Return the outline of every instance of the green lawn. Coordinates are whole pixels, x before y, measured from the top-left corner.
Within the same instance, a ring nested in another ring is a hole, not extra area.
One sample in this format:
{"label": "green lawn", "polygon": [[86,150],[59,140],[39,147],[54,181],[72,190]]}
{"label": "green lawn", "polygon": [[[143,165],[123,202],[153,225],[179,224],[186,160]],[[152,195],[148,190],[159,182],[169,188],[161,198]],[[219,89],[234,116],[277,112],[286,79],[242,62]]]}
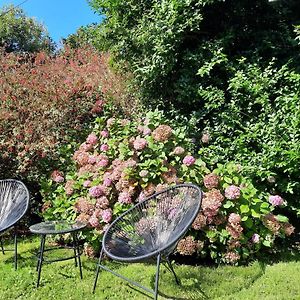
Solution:
{"label": "green lawn", "polygon": [[[181,279],[182,283],[180,287],[176,286],[170,273],[162,266],[159,294],[159,299],[176,299],[180,300],[189,299],[241,299],[245,300],[262,299],[300,299],[300,265],[299,256],[295,256],[284,262],[268,265],[256,262],[246,267],[239,267],[223,266],[215,268],[209,267],[176,266],[175,269]],[[95,261],[83,256],[83,273],[84,279],[80,280],[78,268],[75,268],[73,260],[44,265],[42,271],[41,284],[38,290],[35,286],[37,275],[35,268],[37,260],[33,253],[38,249],[39,242],[37,238],[30,239],[28,238],[19,243],[19,268],[15,272],[13,268],[12,251],[5,254],[0,253],[0,299],[11,299],[42,300],[55,299],[61,300],[68,299],[87,299],[91,300],[95,299],[124,300],[131,299],[142,300],[151,298],[137,291],[121,280],[107,272],[101,271],[95,295],[91,292],[94,279]],[[153,287],[155,267],[141,264],[123,265],[108,263],[111,267],[116,269],[123,274],[141,282],[145,285]]]}

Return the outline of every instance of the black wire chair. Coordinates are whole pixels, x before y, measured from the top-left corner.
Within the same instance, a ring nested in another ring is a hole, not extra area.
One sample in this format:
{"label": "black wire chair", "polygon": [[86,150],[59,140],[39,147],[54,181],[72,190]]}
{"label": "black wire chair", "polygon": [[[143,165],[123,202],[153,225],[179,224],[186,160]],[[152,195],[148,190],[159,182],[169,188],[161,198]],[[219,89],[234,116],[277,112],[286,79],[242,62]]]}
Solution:
{"label": "black wire chair", "polygon": [[[0,244],[3,255],[7,251],[14,251],[14,266],[17,270],[17,235],[16,224],[25,214],[28,208],[29,204],[29,194],[28,190],[25,185],[21,182],[17,180],[9,179],[4,180],[0,180]],[[14,249],[4,249],[2,238],[2,234],[6,231],[14,226]]]}
{"label": "black wire chair", "polygon": [[[169,256],[176,247],[177,244],[187,231],[197,215],[200,209],[202,200],[202,192],[199,187],[192,184],[180,184],[153,195],[136,205],[123,214],[112,223],[105,233],[102,242],[102,248],[97,266],[95,282],[94,283],[93,292],[95,291],[100,269],[101,268],[152,294],[157,300],[160,266],[160,262],[164,263],[167,269],[173,273],[177,284],[180,283],[170,261]],[[154,291],[116,272],[101,264],[102,259],[104,254],[114,260],[121,262],[150,262],[156,259],[156,274]]]}

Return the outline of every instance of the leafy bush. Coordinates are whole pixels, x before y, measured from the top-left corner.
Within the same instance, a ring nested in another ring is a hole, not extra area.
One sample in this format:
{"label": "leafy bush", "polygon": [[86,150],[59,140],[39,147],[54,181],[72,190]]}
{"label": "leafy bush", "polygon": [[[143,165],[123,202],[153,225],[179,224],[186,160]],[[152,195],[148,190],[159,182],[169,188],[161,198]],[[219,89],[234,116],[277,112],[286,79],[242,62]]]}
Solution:
{"label": "leafy bush", "polygon": [[59,150],[62,145],[68,143],[75,135],[78,142],[88,126],[90,118],[102,111],[103,94],[113,94],[110,80],[111,73],[108,69],[106,55],[100,56],[98,52],[88,48],[72,50],[65,49],[61,54],[52,57],[42,52],[34,55],[18,55],[1,51],[0,56],[0,137],[0,178],[15,177],[36,182],[45,175],[56,159],[59,159]]}
{"label": "leafy bush", "polygon": [[129,1],[91,0],[92,8],[106,16],[97,38],[102,34],[108,48],[112,51],[117,62],[126,69],[134,73],[134,79],[139,87],[145,102],[155,105],[162,104],[166,111],[171,107],[178,109],[181,113],[188,114],[192,111],[197,113],[198,127],[211,135],[211,143],[206,148],[207,144],[200,142],[200,154],[206,157],[211,168],[218,162],[223,163],[235,161],[244,165],[246,174],[255,178],[262,187],[273,193],[284,193],[290,204],[299,208],[299,197],[300,193],[299,176],[299,88],[299,20],[300,2],[296,0],[286,1],[221,1],[217,0],[197,1],[146,1],[134,0]]}
{"label": "leafy bush", "polygon": [[37,52],[42,51],[51,52],[54,50],[55,46],[48,33],[42,24],[38,22],[33,18],[27,17],[22,9],[12,5],[4,6],[0,11],[1,18],[0,19],[0,47],[4,48],[6,52]]}
{"label": "leafy bush", "polygon": [[240,171],[231,164],[224,166],[220,165],[211,174],[203,161],[193,156],[195,147],[187,132],[194,132],[194,120],[184,121],[174,118],[171,122],[159,111],[147,112],[144,119],[134,120],[123,119],[107,115],[96,119],[94,130],[80,146],[73,156],[73,171],[54,170],[50,179],[42,184],[44,199],[43,214],[46,219],[67,219],[87,222],[91,228],[86,234],[87,241],[96,249],[100,246],[100,238],[110,222],[137,202],[170,185],[182,182],[193,182],[202,186],[205,191],[201,212],[195,221],[187,237],[179,242],[177,250],[180,254],[209,256],[216,260],[231,263],[246,260],[274,245],[276,238],[292,234],[294,229],[285,216],[272,214],[277,206],[284,206],[286,202],[279,196],[259,192],[248,179],[242,177]]}
{"label": "leafy bush", "polygon": [[[98,34],[94,33],[96,42],[101,47],[106,46],[113,54],[118,63],[135,74],[134,80],[140,87],[145,101],[155,105],[163,98],[165,106],[170,102],[183,110],[188,111],[196,106],[201,109],[203,99],[197,94],[197,86],[203,82],[196,74],[198,69],[204,64],[211,59],[211,50],[223,48],[230,61],[237,57],[244,56],[254,61],[267,61],[274,57],[278,58],[283,63],[297,55],[299,50],[294,39],[293,26],[299,19],[299,0],[269,2],[264,0],[254,1],[243,0],[239,1],[201,0],[144,1],[140,0],[121,1],[103,0],[91,0],[90,4],[95,11],[106,16],[98,30]],[[216,81],[220,81],[224,84],[226,90],[227,73],[217,71],[214,75]],[[101,35],[103,42],[99,42]]]}
{"label": "leafy bush", "polygon": [[[263,68],[256,64],[249,64],[245,59],[241,59],[236,67],[231,67],[231,76],[228,81],[228,88],[225,95],[231,101],[225,101],[223,90],[217,84],[209,84],[198,91],[206,100],[202,113],[202,119],[204,131],[209,133],[210,137],[209,143],[202,143],[199,151],[200,155],[206,157],[208,164],[213,165],[218,162],[234,161],[245,166],[245,172],[253,177],[270,191],[284,194],[290,205],[295,205],[299,208],[300,185],[299,180],[300,150],[299,146],[300,138],[299,114],[300,108],[300,74],[292,70],[287,65],[276,69],[273,62]],[[205,78],[211,76],[215,66],[208,65],[200,69],[199,74]],[[226,65],[226,57],[221,64]]]}

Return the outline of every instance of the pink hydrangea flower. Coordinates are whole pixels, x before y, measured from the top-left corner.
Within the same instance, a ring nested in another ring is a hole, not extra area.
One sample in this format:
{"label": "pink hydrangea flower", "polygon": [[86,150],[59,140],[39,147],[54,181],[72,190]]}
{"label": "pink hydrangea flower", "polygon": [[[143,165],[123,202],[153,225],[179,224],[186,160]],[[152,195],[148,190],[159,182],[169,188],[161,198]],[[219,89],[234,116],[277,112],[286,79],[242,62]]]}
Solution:
{"label": "pink hydrangea flower", "polygon": [[103,158],[96,164],[100,167],[106,167],[109,163],[109,162],[108,158]]}
{"label": "pink hydrangea flower", "polygon": [[107,126],[110,127],[115,123],[116,119],[114,118],[109,118],[107,121]]}
{"label": "pink hydrangea flower", "polygon": [[177,146],[173,151],[174,154],[177,155],[182,155],[185,151],[185,149],[183,147],[179,146]]}
{"label": "pink hydrangea flower", "polygon": [[185,156],[183,160],[183,164],[187,165],[185,166],[190,166],[194,164],[196,160],[193,156],[189,155],[190,156]]}
{"label": "pink hydrangea flower", "polygon": [[233,213],[231,213],[228,218],[228,222],[232,224],[239,224],[241,222],[241,218],[240,215]]}
{"label": "pink hydrangea flower", "polygon": [[109,136],[109,132],[106,130],[104,130],[100,132],[100,134],[102,137],[107,138]]}
{"label": "pink hydrangea flower", "polygon": [[240,255],[238,253],[231,251],[229,252],[227,252],[224,257],[226,262],[229,263],[233,264],[237,262],[240,258]]}
{"label": "pink hydrangea flower", "polygon": [[105,103],[101,100],[97,100],[94,105],[91,111],[93,113],[97,114],[101,112],[102,112],[103,108],[103,103]]}
{"label": "pink hydrangea flower", "polygon": [[113,181],[109,178],[105,178],[103,182],[103,185],[106,186],[111,186],[112,182]]}
{"label": "pink hydrangea flower", "polygon": [[102,220],[106,223],[109,223],[112,219],[112,210],[110,209],[105,209],[104,211],[103,209],[101,216],[102,216]]}
{"label": "pink hydrangea flower", "polygon": [[254,234],[253,235],[251,239],[252,242],[255,243],[259,243],[260,239],[260,235],[256,233]]}
{"label": "pink hydrangea flower", "polygon": [[64,182],[64,177],[60,175],[59,175],[55,177],[54,180],[55,182],[60,183]]}
{"label": "pink hydrangea flower", "polygon": [[74,186],[74,181],[72,180],[68,180],[65,185],[65,191],[68,196],[72,195],[74,191],[73,184]]}
{"label": "pink hydrangea flower", "polygon": [[89,189],[89,195],[92,197],[97,198],[103,195],[104,195],[104,190],[102,186],[100,185],[96,186],[94,186]]}
{"label": "pink hydrangea flower", "polygon": [[109,146],[106,144],[102,144],[100,148],[101,151],[105,152],[109,150]]}
{"label": "pink hydrangea flower", "polygon": [[144,127],[143,131],[143,135],[146,135],[144,136],[150,135],[152,131],[151,130],[150,128],[146,127]]}
{"label": "pink hydrangea flower", "polygon": [[[88,152],[89,151],[93,148],[93,145],[88,143],[82,143],[79,148],[79,152],[82,151]],[[76,152],[78,152],[77,150]]]}
{"label": "pink hydrangea flower", "polygon": [[219,176],[213,173],[211,173],[206,175],[205,175],[203,179],[204,186],[208,189],[217,188],[219,184]]}
{"label": "pink hydrangea flower", "polygon": [[146,199],[147,197],[145,193],[143,192],[141,192],[138,198],[139,203],[140,202]]}
{"label": "pink hydrangea flower", "polygon": [[142,125],[138,125],[137,130],[141,133],[143,133],[144,127]]}
{"label": "pink hydrangea flower", "polygon": [[146,146],[147,148],[148,142],[143,138],[141,138],[137,137],[134,142],[133,145],[134,149],[139,150],[143,150]]}
{"label": "pink hydrangea flower", "polygon": [[84,180],[83,186],[87,188],[88,187],[90,186],[91,182],[90,180],[86,180],[85,182]]}
{"label": "pink hydrangea flower", "polygon": [[225,190],[225,196],[226,198],[231,200],[238,199],[240,197],[241,191],[240,193],[240,188],[234,185],[232,185],[228,187]]}
{"label": "pink hydrangea flower", "polygon": [[95,164],[97,160],[96,156],[92,155],[90,155],[88,159],[88,163],[91,164]]}
{"label": "pink hydrangea flower", "polygon": [[87,138],[86,142],[91,145],[93,145],[97,144],[98,140],[98,139],[95,133],[91,133]]}
{"label": "pink hydrangea flower", "polygon": [[60,171],[56,170],[52,172],[51,177],[53,181],[57,183],[61,183],[65,181],[64,180],[63,174]]}
{"label": "pink hydrangea flower", "polygon": [[140,176],[142,177],[146,177],[147,176],[149,172],[146,170],[141,170],[139,173]]}
{"label": "pink hydrangea flower", "polygon": [[130,194],[127,192],[124,192],[120,193],[118,198],[118,202],[125,204],[129,204],[133,202],[132,201]]}
{"label": "pink hydrangea flower", "polygon": [[124,166],[128,168],[135,168],[137,164],[137,161],[133,159],[129,159],[125,162]]}
{"label": "pink hydrangea flower", "polygon": [[92,215],[89,219],[89,224],[93,227],[95,228],[99,226],[99,219],[94,215]]}
{"label": "pink hydrangea flower", "polygon": [[125,126],[129,124],[131,122],[127,119],[122,119],[120,122],[122,126]]}
{"label": "pink hydrangea flower", "polygon": [[279,206],[284,204],[284,201],[282,197],[278,195],[270,195],[269,198],[269,203],[274,206]]}
{"label": "pink hydrangea flower", "polygon": [[218,213],[219,209],[222,205],[222,203],[224,199],[224,197],[220,191],[216,189],[212,189],[204,194],[204,196],[202,204],[203,214],[210,220],[212,220],[214,216],[216,216]]}
{"label": "pink hydrangea flower", "polygon": [[105,209],[109,207],[109,199],[108,201],[107,197],[103,196],[99,198],[98,198],[96,202],[95,207],[99,209]]}

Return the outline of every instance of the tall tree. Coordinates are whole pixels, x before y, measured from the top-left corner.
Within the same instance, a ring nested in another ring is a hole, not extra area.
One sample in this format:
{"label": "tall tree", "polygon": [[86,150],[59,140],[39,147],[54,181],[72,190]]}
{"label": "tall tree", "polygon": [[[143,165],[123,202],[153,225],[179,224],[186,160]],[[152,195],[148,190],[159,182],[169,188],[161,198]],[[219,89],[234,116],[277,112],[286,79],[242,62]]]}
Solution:
{"label": "tall tree", "polygon": [[[279,64],[285,64],[298,51],[293,30],[293,25],[299,23],[300,0],[280,0],[273,2],[266,0],[165,0],[89,0],[90,4],[95,11],[106,16],[102,24],[103,39],[110,51],[114,53],[116,59],[133,73],[146,98],[152,98],[168,100],[181,106],[190,103],[199,103],[198,85],[203,83],[197,73],[198,69],[208,61],[221,49],[228,57],[230,61],[237,58],[246,57],[255,62],[260,61],[265,62],[277,57]],[[220,72],[214,75],[223,83],[227,82],[226,74]]]}
{"label": "tall tree", "polygon": [[6,52],[37,52],[42,50],[45,51],[50,52],[54,50],[54,44],[49,36],[47,31],[44,26],[33,18],[26,16],[23,10],[20,8],[19,8],[12,5],[3,7],[0,11],[0,47],[4,47]]}

